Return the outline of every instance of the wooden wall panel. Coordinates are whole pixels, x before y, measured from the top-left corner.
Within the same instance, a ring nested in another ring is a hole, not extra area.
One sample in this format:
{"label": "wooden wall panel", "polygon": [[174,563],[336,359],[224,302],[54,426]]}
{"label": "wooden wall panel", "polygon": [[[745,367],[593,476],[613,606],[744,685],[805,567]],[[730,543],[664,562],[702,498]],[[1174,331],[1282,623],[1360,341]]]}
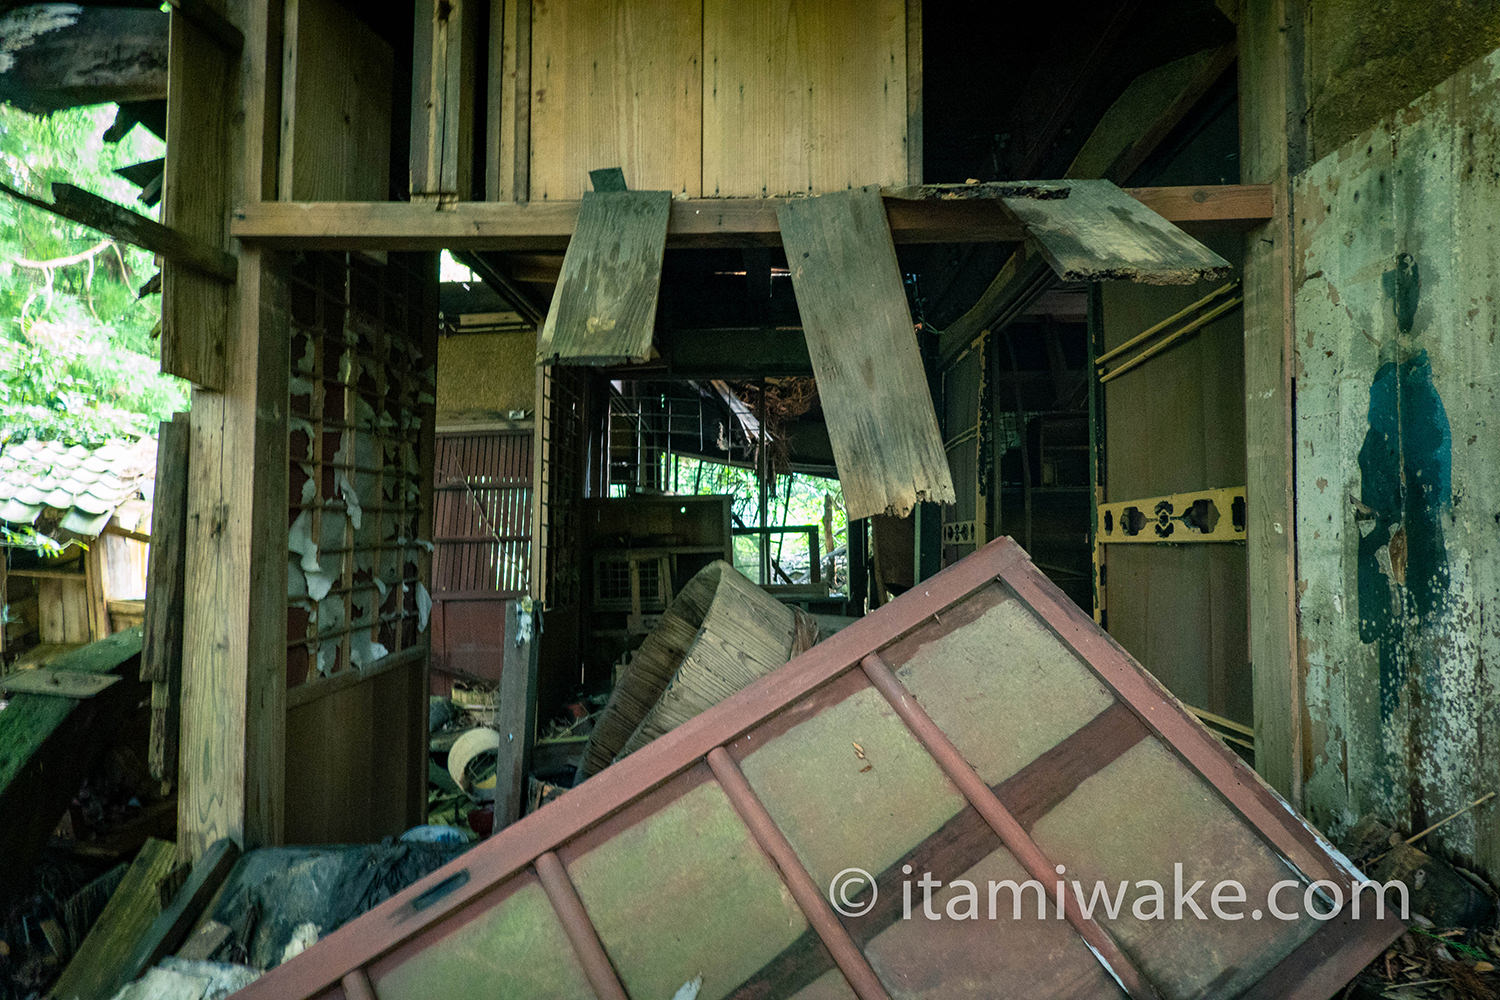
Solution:
{"label": "wooden wall panel", "polygon": [[412,761],[423,759],[426,734],[425,660],[420,658],[288,709],[286,723],[286,843],[370,843],[423,822],[422,810],[413,803],[425,803],[425,769],[412,766]]}
{"label": "wooden wall panel", "polygon": [[349,10],[335,0],[285,0],[284,82],[281,130],[280,197],[284,200],[382,201],[388,198],[393,60],[391,47]]}
{"label": "wooden wall panel", "polygon": [[[1106,545],[1108,631],[1178,697],[1192,705],[1249,725],[1253,718],[1248,629],[1246,547],[1230,544]],[[1106,500],[1119,501],[1202,488],[1243,484],[1245,472],[1242,314],[1237,309],[1208,324],[1198,333],[1105,386]],[[1172,288],[1116,282],[1103,285],[1104,347],[1112,348],[1212,291],[1220,282],[1213,280]],[[1240,256],[1236,237],[1211,240],[1213,247],[1237,263]]]}
{"label": "wooden wall panel", "polygon": [[535,3],[531,26],[530,199],[578,199],[589,187],[588,170],[620,165],[629,188],[701,195],[702,21],[700,0],[572,0],[566,3]]}
{"label": "wooden wall panel", "polygon": [[824,192],[865,185],[905,184],[908,180],[908,138],[907,21],[905,0],[705,0],[703,7],[703,196],[766,196]]}

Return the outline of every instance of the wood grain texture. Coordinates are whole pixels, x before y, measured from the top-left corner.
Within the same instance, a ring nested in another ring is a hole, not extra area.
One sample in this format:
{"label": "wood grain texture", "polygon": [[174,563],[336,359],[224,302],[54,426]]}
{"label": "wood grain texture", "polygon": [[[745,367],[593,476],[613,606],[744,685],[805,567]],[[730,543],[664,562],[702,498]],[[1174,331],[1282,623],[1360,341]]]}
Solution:
{"label": "wood grain texture", "polygon": [[159,425],[152,521],[153,536],[148,555],[148,577],[141,679],[152,683],[152,714],[149,759],[150,772],[160,781],[176,780],[176,755],[180,710],[186,546],[186,529],[190,425],[188,413],[179,413]]}
{"label": "wood grain texture", "polygon": [[392,48],[349,9],[334,0],[285,0],[285,24],[279,184],[281,200],[385,200],[389,193],[392,74]]}
{"label": "wood grain texture", "polygon": [[619,165],[632,189],[661,189],[696,198],[701,192],[703,89],[701,66],[703,18],[700,0],[573,0],[533,4],[530,27],[530,198],[534,200],[577,200],[588,188],[587,170]]}
{"label": "wood grain texture", "polygon": [[1110,182],[1095,180],[1081,180],[1072,182],[1066,199],[1008,198],[1001,199],[1026,228],[1044,256],[1063,281],[1128,280],[1153,284],[1187,284],[1205,278],[1223,277],[1230,271],[1227,261]]}
{"label": "wood grain texture", "polygon": [[646,360],[650,357],[671,200],[669,191],[628,191],[584,193],[577,223],[538,343],[538,362],[559,360],[571,363],[604,364]]}
{"label": "wood grain texture", "polygon": [[69,1000],[107,1000],[143,970],[132,965],[134,949],[141,935],[146,932],[162,910],[159,889],[177,868],[176,851],[170,842],[148,839],[98,919],[51,990],[51,995]]}
{"label": "wood grain texture", "polygon": [[521,643],[519,632],[519,615],[531,613],[522,609],[519,601],[508,599],[505,603],[506,627],[506,646],[499,691],[499,703],[496,725],[500,737],[496,764],[495,821],[497,830],[521,818],[528,788],[531,754],[536,732],[538,655],[534,639]]}
{"label": "wood grain texture", "polygon": [[850,518],[889,512],[903,517],[917,501],[954,503],[954,487],[938,427],[879,190],[871,187],[782,203],[778,213],[793,283]]}
{"label": "wood grain texture", "polygon": [[1244,289],[1244,392],[1246,448],[1249,656],[1252,663],[1256,767],[1261,776],[1296,806],[1302,807],[1303,710],[1298,665],[1295,513],[1293,495],[1293,319],[1292,294],[1293,239],[1288,171],[1288,122],[1301,121],[1303,108],[1294,107],[1293,66],[1303,61],[1300,49],[1293,51],[1297,33],[1282,28],[1301,17],[1287,0],[1245,6],[1239,26],[1241,111],[1241,168],[1245,179],[1270,185],[1276,201],[1272,220],[1245,236]]}
{"label": "wood grain texture", "polygon": [[410,190],[414,199],[465,200],[472,196],[475,102],[484,93],[483,82],[476,76],[480,24],[488,9],[488,0],[422,0],[415,5],[414,22],[410,149]]}
{"label": "wood grain texture", "polygon": [[767,0],[751,4],[735,0],[704,0],[702,11],[703,74],[702,185],[704,195],[751,197],[830,192],[861,185],[909,183],[911,169],[908,158],[909,95],[907,64],[908,40],[906,0]]}
{"label": "wood grain texture", "polygon": [[[429,204],[392,202],[279,202],[246,200],[235,211],[230,231],[237,239],[266,248],[292,250],[454,250],[553,251],[566,248],[578,221],[579,201],[512,203],[461,202],[439,211]],[[912,198],[909,186],[903,185],[885,197],[892,238],[899,244],[970,242],[1018,242],[1026,233],[1013,214],[996,198],[954,198],[952,192],[933,185],[934,197]],[[764,198],[673,199],[668,230],[668,247],[735,247],[779,245],[778,199]],[[1242,230],[1263,224],[1271,215],[1271,190],[1261,184],[1128,189],[1127,193],[1185,231]],[[1056,181],[1025,185],[1036,189],[1056,187]]]}
{"label": "wood grain texture", "polygon": [[[224,392],[195,389],[191,410],[183,673],[178,812],[178,849],[186,859],[196,857],[223,836],[249,847],[280,842],[283,818],[286,591],[288,350],[285,282],[274,268],[275,256],[243,246],[230,323]],[[268,0],[233,0],[228,13],[245,35],[245,48],[230,90],[243,113],[233,119],[228,143],[237,153],[228,176],[234,200],[273,198],[276,167],[266,152],[276,137],[279,100],[268,98],[266,68],[272,28],[280,28],[279,6]]]}
{"label": "wood grain texture", "polygon": [[[168,147],[164,169],[161,215],[162,223],[215,249],[225,246],[232,186],[231,173],[223,168],[229,157],[229,101],[232,80],[231,57],[215,43],[211,34],[175,8],[170,14],[167,119]],[[224,386],[231,291],[221,283],[167,258],[162,265],[162,334],[161,359],[163,371],[216,390]]]}

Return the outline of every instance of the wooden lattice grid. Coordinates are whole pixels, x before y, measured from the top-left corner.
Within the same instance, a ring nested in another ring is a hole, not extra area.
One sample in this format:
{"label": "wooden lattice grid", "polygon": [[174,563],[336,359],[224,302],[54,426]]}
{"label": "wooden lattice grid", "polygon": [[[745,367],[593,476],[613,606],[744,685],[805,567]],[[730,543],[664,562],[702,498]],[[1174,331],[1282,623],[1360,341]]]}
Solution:
{"label": "wooden lattice grid", "polygon": [[421,348],[420,277],[397,257],[385,265],[354,255],[316,254],[291,271],[291,337],[288,618],[287,675],[289,687],[350,669],[364,670],[415,645],[426,626],[431,600],[422,571],[432,542],[420,537],[424,435],[434,400],[434,362]]}

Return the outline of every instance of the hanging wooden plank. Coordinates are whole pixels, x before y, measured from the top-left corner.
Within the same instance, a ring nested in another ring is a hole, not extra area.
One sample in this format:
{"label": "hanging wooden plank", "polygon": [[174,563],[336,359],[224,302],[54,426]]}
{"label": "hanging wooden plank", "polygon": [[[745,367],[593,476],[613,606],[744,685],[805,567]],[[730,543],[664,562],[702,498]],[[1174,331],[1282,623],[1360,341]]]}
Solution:
{"label": "hanging wooden plank", "polygon": [[647,360],[650,356],[671,200],[669,191],[616,191],[584,193],[576,225],[538,345],[538,363],[561,362],[598,365]]}
{"label": "hanging wooden plank", "polygon": [[1203,279],[1225,277],[1231,269],[1226,260],[1109,181],[1097,180],[1070,180],[1066,199],[1002,198],[1063,281],[1129,280],[1151,284],[1188,284]]}
{"label": "hanging wooden plank", "polygon": [[911,319],[892,239],[878,187],[866,187],[811,198],[784,201],[777,211],[793,283],[849,516],[856,519],[886,512],[904,517],[918,501],[953,503],[955,493]]}

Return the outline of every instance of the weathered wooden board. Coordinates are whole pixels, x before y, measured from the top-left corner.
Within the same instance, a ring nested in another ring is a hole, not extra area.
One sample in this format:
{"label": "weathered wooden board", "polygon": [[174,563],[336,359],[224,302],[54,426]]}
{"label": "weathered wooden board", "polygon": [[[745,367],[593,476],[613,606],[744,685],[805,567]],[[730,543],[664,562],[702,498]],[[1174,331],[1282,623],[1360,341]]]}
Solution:
{"label": "weathered wooden board", "polygon": [[174,844],[150,838],[145,844],[93,927],[52,989],[51,995],[68,1000],[107,1000],[142,971],[132,962],[138,942],[162,911],[160,886],[169,880],[178,866]]}
{"label": "weathered wooden board", "polygon": [[1298,592],[1294,522],[1293,373],[1298,362],[1293,342],[1291,259],[1294,252],[1288,169],[1293,147],[1306,143],[1301,130],[1286,127],[1291,113],[1306,106],[1299,83],[1304,63],[1299,26],[1284,3],[1243,5],[1237,35],[1241,173],[1244,180],[1267,183],[1277,195],[1271,220],[1245,235],[1243,328],[1244,402],[1246,445],[1248,608],[1249,617],[1248,648],[1252,668],[1257,772],[1293,803],[1303,807],[1304,734],[1296,602]]}
{"label": "weathered wooden board", "polygon": [[[1500,402],[1500,259],[1495,252],[1494,217],[1500,209],[1500,176],[1490,167],[1500,155],[1500,53],[1477,62],[1311,166],[1296,182],[1295,312],[1296,552],[1307,744],[1297,758],[1309,767],[1304,790],[1308,811],[1333,825],[1375,810],[1402,828],[1420,828],[1500,786],[1495,690],[1500,689],[1500,527],[1500,485],[1495,418]],[[1500,878],[1500,812],[1493,803],[1464,814],[1433,834],[1428,843]]]}
{"label": "weathered wooden board", "polygon": [[166,905],[146,929],[138,936],[122,970],[133,978],[154,965],[184,942],[198,919],[230,873],[240,856],[239,848],[232,840],[222,839],[214,844],[194,865],[185,883],[172,895],[170,904]]}
{"label": "weathered wooden board", "polygon": [[0,677],[0,690],[15,694],[30,694],[79,699],[93,697],[120,680],[120,676],[60,669],[53,667],[43,667],[35,669],[16,672]]}
{"label": "weathered wooden board", "polygon": [[350,10],[335,0],[288,0],[285,6],[284,80],[282,98],[279,197],[283,200],[334,201],[386,201],[390,186],[390,148],[393,57],[391,47]]}
{"label": "weathered wooden board", "polygon": [[[170,14],[170,51],[167,108],[167,131],[170,148],[165,159],[161,216],[164,224],[215,249],[224,247],[231,188],[225,166],[229,148],[230,118],[225,95],[231,93],[232,59],[205,29],[175,8]],[[230,320],[230,288],[169,259],[162,266],[162,369],[210,389],[224,389]]]}
{"label": "weathered wooden board", "polygon": [[927,382],[885,212],[877,187],[863,188],[781,203],[778,213],[793,283],[849,516],[857,519],[885,512],[905,516],[917,501],[954,502],[954,489]]}
{"label": "weathered wooden board", "polygon": [[422,0],[415,5],[412,45],[413,60],[410,141],[410,189],[414,201],[468,199],[473,195],[473,150],[476,101],[483,100],[483,83],[478,77],[480,30],[489,5],[485,0]]}
{"label": "weathered wooden board", "polygon": [[154,487],[152,526],[153,537],[148,556],[148,580],[141,678],[153,684],[149,764],[154,778],[175,782],[180,703],[183,637],[183,616],[186,558],[188,467],[190,428],[188,413],[182,412],[159,424],[156,477]]}
{"label": "weathered wooden board", "polygon": [[588,169],[619,164],[633,189],[662,189],[696,198],[701,192],[702,80],[702,0],[572,0],[566,3],[533,3],[530,18],[530,199],[535,200],[578,199],[588,188]]}
{"label": "weathered wooden board", "polygon": [[702,10],[703,73],[702,170],[704,195],[752,197],[831,192],[858,185],[912,183],[908,158],[908,26],[905,0],[770,0],[750,4],[736,0],[706,0]]}
{"label": "weathered wooden board", "polygon": [[650,358],[671,198],[667,191],[585,192],[574,233],[564,259],[561,273],[538,343],[538,361],[604,365]]}
{"label": "weathered wooden board", "polygon": [[1128,280],[1153,284],[1187,284],[1206,278],[1220,278],[1228,274],[1231,266],[1223,258],[1107,180],[1080,180],[1070,182],[1067,198],[1003,198],[1005,205],[1015,214],[1062,281]]}

